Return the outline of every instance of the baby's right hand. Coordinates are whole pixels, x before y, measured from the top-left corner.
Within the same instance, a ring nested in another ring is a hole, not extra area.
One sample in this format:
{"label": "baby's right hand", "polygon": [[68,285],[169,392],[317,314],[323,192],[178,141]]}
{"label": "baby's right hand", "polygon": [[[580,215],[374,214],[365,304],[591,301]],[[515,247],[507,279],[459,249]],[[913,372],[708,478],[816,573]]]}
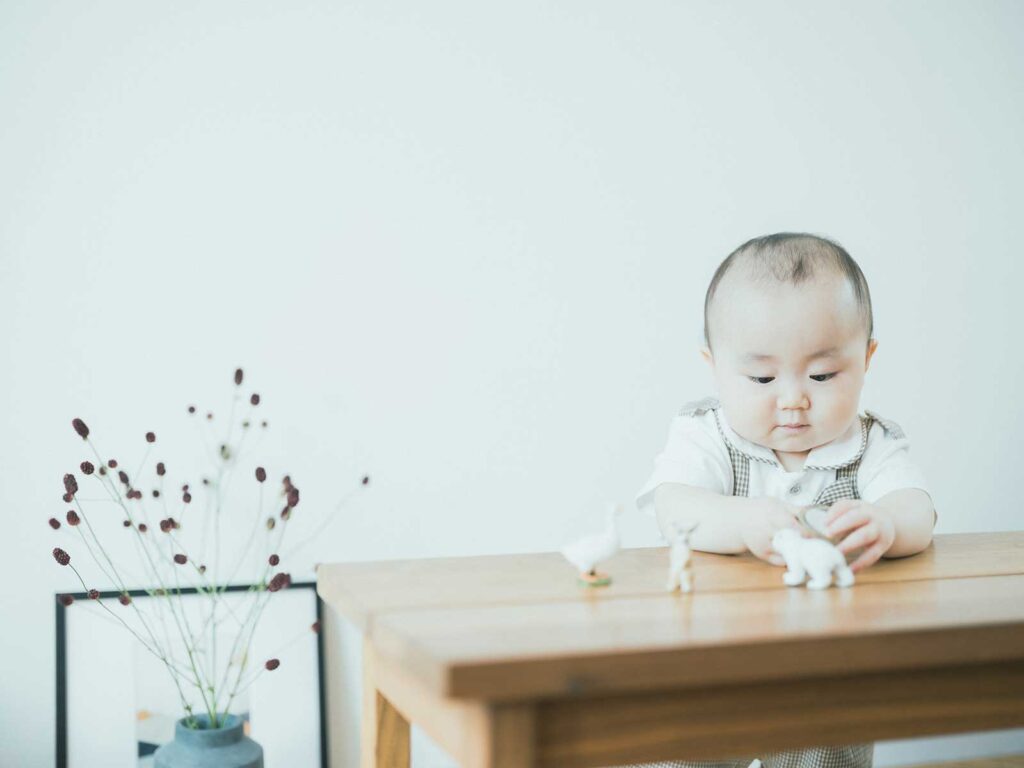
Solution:
{"label": "baby's right hand", "polygon": [[742,519],[740,533],[743,541],[749,551],[756,556],[774,565],[785,566],[785,560],[771,548],[772,538],[778,530],[786,528],[800,529],[798,518],[799,507],[772,497],[760,497],[751,499],[753,503]]}

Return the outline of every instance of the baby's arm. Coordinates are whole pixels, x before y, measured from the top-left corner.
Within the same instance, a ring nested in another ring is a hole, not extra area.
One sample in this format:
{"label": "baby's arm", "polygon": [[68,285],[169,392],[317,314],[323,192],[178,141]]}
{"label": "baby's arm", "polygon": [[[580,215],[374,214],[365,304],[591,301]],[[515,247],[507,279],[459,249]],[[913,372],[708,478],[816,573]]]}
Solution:
{"label": "baby's arm", "polygon": [[877,501],[876,505],[889,514],[894,523],[895,535],[893,543],[882,556],[888,558],[904,557],[918,553],[927,548],[931,542],[933,530],[936,520],[934,506],[928,493],[918,488],[905,488],[888,493]]}
{"label": "baby's arm", "polygon": [[855,572],[871,565],[882,557],[902,557],[918,553],[929,545],[935,520],[935,514],[930,497],[924,490],[917,488],[904,488],[890,491],[874,502],[846,499],[834,502],[826,518],[828,536],[842,538],[837,546],[846,556],[857,550],[863,550],[849,566]]}
{"label": "baby's arm", "polygon": [[690,540],[692,549],[719,554],[737,554],[749,551],[758,557],[776,565],[785,565],[784,560],[771,549],[771,538],[779,528],[795,527],[798,507],[774,498],[727,496],[705,488],[664,481],[654,491],[654,508],[659,527],[666,539],[672,541],[671,523],[685,529],[699,523]]}
{"label": "baby's arm", "polygon": [[777,565],[784,565],[784,560],[771,549],[771,538],[779,528],[797,527],[796,518],[799,508],[775,498],[750,498],[731,495],[733,473],[727,448],[721,439],[714,412],[696,412],[692,415],[681,414],[672,421],[665,449],[656,457],[654,472],[638,495],[637,502],[640,509],[655,516],[666,540],[673,541],[672,523],[683,529],[699,524],[690,539],[692,549],[721,554],[738,554],[749,550],[756,556]]}
{"label": "baby's arm", "polygon": [[870,566],[881,557],[892,558],[913,555],[928,547],[937,517],[922,473],[910,456],[910,441],[896,423],[877,416],[856,477],[862,501],[841,500],[835,503],[826,519],[829,535],[842,537],[838,547],[846,554],[863,548],[863,552],[850,565],[854,571]]}

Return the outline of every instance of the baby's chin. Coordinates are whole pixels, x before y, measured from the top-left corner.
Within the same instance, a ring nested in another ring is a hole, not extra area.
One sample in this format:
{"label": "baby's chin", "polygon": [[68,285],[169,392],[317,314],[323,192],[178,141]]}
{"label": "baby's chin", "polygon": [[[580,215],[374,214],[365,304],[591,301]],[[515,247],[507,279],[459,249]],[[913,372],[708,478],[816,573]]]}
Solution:
{"label": "baby's chin", "polygon": [[809,426],[802,429],[793,431],[783,428],[774,428],[766,436],[766,446],[774,450],[796,453],[805,453],[829,441],[819,439],[813,426]]}
{"label": "baby's chin", "polygon": [[795,430],[779,427],[772,428],[765,437],[767,442],[761,444],[774,450],[792,453],[805,453],[816,448],[829,444],[846,433],[848,426],[838,430],[826,430],[813,424],[801,429]]}

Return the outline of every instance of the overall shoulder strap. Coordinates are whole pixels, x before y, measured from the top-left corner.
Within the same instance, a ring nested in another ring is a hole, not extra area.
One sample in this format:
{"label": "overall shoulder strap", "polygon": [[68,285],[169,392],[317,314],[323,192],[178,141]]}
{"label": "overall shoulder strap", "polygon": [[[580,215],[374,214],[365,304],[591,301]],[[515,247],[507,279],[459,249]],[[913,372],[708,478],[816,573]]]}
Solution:
{"label": "overall shoulder strap", "polygon": [[[835,481],[824,488],[817,496],[814,503],[828,506],[841,499],[860,499],[859,490],[857,486],[857,474],[862,459],[863,453],[856,460],[837,469]],[[875,419],[870,414],[860,418],[862,434],[867,435]]]}

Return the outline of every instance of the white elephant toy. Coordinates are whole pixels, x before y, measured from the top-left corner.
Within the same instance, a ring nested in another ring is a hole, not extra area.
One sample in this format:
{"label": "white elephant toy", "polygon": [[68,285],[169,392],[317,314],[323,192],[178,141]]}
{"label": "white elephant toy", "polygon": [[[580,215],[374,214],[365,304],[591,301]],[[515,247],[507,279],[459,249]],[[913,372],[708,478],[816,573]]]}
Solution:
{"label": "white elephant toy", "polygon": [[855,578],[846,561],[844,554],[830,542],[821,538],[804,538],[797,529],[783,529],[776,532],[772,540],[772,548],[782,556],[786,563],[787,570],[783,577],[784,583],[789,586],[797,586],[802,585],[809,574],[808,589],[826,589],[832,584],[834,574],[836,586],[847,587],[854,584]]}

